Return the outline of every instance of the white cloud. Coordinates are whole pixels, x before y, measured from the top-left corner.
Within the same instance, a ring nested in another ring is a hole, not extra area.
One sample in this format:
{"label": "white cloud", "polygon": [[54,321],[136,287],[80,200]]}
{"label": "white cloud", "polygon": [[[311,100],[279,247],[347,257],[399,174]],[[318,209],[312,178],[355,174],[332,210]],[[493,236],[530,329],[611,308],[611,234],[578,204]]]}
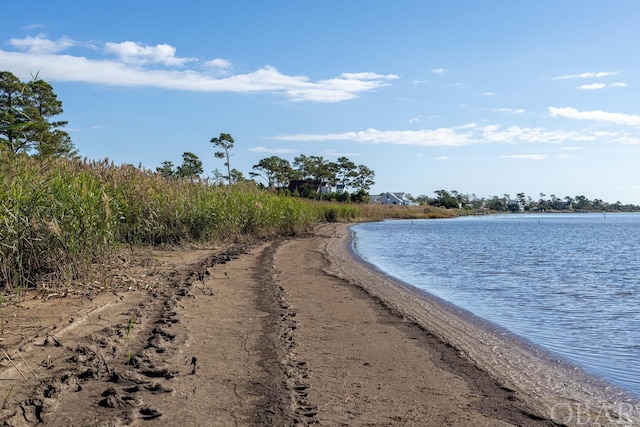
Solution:
{"label": "white cloud", "polygon": [[447,128],[441,128],[433,130],[401,131],[382,131],[371,128],[363,131],[357,131],[335,134],[287,134],[271,137],[270,139],[286,141],[305,142],[344,141],[350,141],[358,143],[373,144],[386,144],[403,145],[426,146],[460,146],[472,144],[478,142],[473,139],[471,132],[459,132],[453,129]]}
{"label": "white cloud", "polygon": [[147,46],[131,41],[127,41],[119,43],[107,42],[105,45],[105,51],[116,55],[123,63],[137,64],[156,63],[171,66],[181,66],[188,62],[194,61],[194,58],[179,58],[175,56],[176,52],[176,48],[167,44],[159,44],[155,46]]}
{"label": "white cloud", "polygon": [[640,144],[640,138],[636,137],[632,137],[621,135],[613,139],[612,138],[612,142],[623,145],[636,145]]}
{"label": "white cloud", "polygon": [[419,122],[421,120],[421,116],[415,116],[417,117],[413,117],[408,120],[409,123],[411,124]]}
{"label": "white cloud", "polygon": [[254,147],[249,149],[249,151],[254,152],[262,153],[279,154],[290,154],[299,152],[300,151],[295,149],[275,148],[270,148],[259,146],[258,147]]}
{"label": "white cloud", "polygon": [[43,24],[33,23],[35,24],[32,24],[26,25],[22,28],[29,31],[32,30],[41,28],[45,28],[46,26]]}
{"label": "white cloud", "polygon": [[63,37],[57,40],[50,40],[43,34],[38,34],[36,37],[28,36],[22,39],[11,38],[9,42],[10,45],[20,50],[35,54],[57,53],[76,45],[74,41],[66,37]]}
{"label": "white cloud", "polygon": [[504,112],[516,114],[522,114],[526,112],[526,110],[524,109],[503,108],[496,108],[491,111],[500,112]]}
{"label": "white cloud", "polygon": [[575,151],[582,150],[583,148],[584,147],[572,146],[569,146],[565,147],[559,147],[560,150]]}
{"label": "white cloud", "polygon": [[578,85],[578,89],[587,90],[601,89],[607,87],[626,87],[628,83],[621,82],[617,82],[608,85],[603,83],[598,83],[586,84],[579,86]]}
{"label": "white cloud", "polygon": [[496,95],[496,93],[494,92],[486,92],[482,93],[482,97],[483,96],[491,97]]}
{"label": "white cloud", "polygon": [[400,77],[392,74],[388,75],[383,75],[375,73],[369,72],[361,72],[359,73],[341,73],[341,77],[345,79],[364,80],[368,80],[385,79],[390,80],[397,79]]}
{"label": "white cloud", "polygon": [[504,130],[500,130],[500,126],[496,125],[490,125],[482,128],[482,137],[485,141],[497,143],[507,143],[514,144],[518,142],[541,143],[560,143],[570,140],[594,140],[595,137],[575,132],[569,132],[558,130],[548,130],[541,128],[522,128],[518,126],[510,126]]}
{"label": "white cloud", "polygon": [[435,160],[447,160],[451,159],[447,156],[438,156],[440,157],[436,157]]}
{"label": "white cloud", "polygon": [[[578,131],[550,130],[538,127],[534,128],[514,126],[503,128],[498,124],[480,125],[473,123],[446,128],[413,130],[390,130],[384,131],[372,128],[361,131],[355,131],[339,133],[309,134],[280,134],[267,139],[282,141],[315,143],[335,141],[347,141],[363,144],[380,144],[407,145],[431,147],[453,147],[484,143],[503,144],[562,144],[568,142],[594,142],[624,144],[640,144],[640,139],[632,135],[614,132],[607,132],[586,130]],[[559,148],[565,150],[577,150],[582,148],[573,146]]]}
{"label": "white cloud", "polygon": [[592,84],[586,84],[579,86],[578,85],[578,89],[585,90],[594,90],[601,89],[607,86],[603,83],[594,83]]}
{"label": "white cloud", "polygon": [[552,117],[563,117],[581,120],[601,121],[610,123],[627,125],[632,126],[640,126],[640,115],[605,112],[600,110],[588,111],[582,111],[569,107],[560,108],[554,107],[547,107]]}
{"label": "white cloud", "polygon": [[101,130],[105,128],[103,125],[93,125],[87,128],[74,128],[66,127],[65,130],[69,132],[79,132],[90,131]]}
{"label": "white cloud", "polygon": [[[192,58],[180,58],[175,55],[176,49],[169,45],[143,46],[134,42],[106,43],[105,50],[116,55],[118,60],[92,59],[82,56],[54,54],[76,43],[64,38],[54,42],[40,36],[19,40],[13,39],[13,45],[28,52],[5,51],[0,49],[0,65],[22,78],[28,78],[34,70],[39,70],[42,77],[48,81],[70,81],[128,87],[149,87],[200,92],[273,93],[285,96],[291,101],[322,102],[339,102],[356,98],[362,93],[374,90],[389,85],[388,81],[398,79],[396,75],[383,75],[371,72],[344,73],[337,77],[314,81],[305,76],[293,76],[282,74],[274,67],[267,65],[253,72],[216,78],[192,69],[183,70],[163,69],[162,65],[170,67],[197,61]],[[213,64],[226,65],[222,60]],[[154,65],[153,69],[145,68]]]}
{"label": "white cloud", "polygon": [[320,153],[322,156],[334,158],[345,157],[350,157],[348,158],[356,157],[361,155],[360,153],[348,152],[341,152],[334,150],[324,150]]}
{"label": "white cloud", "polygon": [[500,158],[507,159],[515,159],[534,160],[543,160],[547,157],[545,155],[537,154],[524,154],[522,155],[504,155],[500,156]]}
{"label": "white cloud", "polygon": [[478,128],[478,124],[472,122],[466,124],[452,127],[452,129],[459,130],[470,129],[474,129]]}
{"label": "white cloud", "polygon": [[437,75],[443,75],[450,71],[449,70],[442,68],[435,68],[437,69],[433,69],[432,72]]}
{"label": "white cloud", "polygon": [[600,78],[619,74],[621,72],[610,72],[604,71],[602,72],[587,72],[579,74],[567,75],[563,75],[555,77],[554,80],[573,79],[597,78]]}
{"label": "white cloud", "polygon": [[226,70],[230,69],[232,65],[230,61],[221,58],[217,58],[206,62],[205,63],[204,65],[226,71]]}

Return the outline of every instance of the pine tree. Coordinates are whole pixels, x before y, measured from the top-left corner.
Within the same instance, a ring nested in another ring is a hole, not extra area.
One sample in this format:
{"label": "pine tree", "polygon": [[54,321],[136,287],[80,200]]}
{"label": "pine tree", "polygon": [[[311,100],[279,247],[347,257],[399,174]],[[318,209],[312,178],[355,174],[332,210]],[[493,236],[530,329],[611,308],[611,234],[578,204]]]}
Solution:
{"label": "pine tree", "polygon": [[75,157],[77,153],[68,133],[60,129],[67,125],[67,121],[57,121],[53,119],[63,113],[62,102],[58,100],[50,84],[36,76],[29,83],[23,83],[14,75],[7,71],[0,71],[0,150],[5,150],[14,155],[20,153],[31,154],[40,157]]}

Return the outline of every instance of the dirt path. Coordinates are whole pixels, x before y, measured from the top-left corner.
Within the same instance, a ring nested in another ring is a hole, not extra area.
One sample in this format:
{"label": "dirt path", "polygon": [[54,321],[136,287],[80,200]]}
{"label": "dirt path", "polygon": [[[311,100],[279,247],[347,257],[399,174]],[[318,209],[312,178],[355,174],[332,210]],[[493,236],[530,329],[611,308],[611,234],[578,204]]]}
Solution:
{"label": "dirt path", "polygon": [[154,254],[153,275],[137,269],[137,288],[72,299],[26,302],[20,318],[2,307],[4,333],[20,330],[19,319],[39,319],[38,325],[17,340],[0,342],[7,356],[0,363],[0,419],[6,426],[85,426],[155,425],[162,426],[356,425],[477,426],[555,426],[516,392],[506,388],[458,353],[454,348],[398,314],[351,282],[328,273],[327,242],[334,238],[337,227],[329,224],[315,237],[222,248],[216,250]]}

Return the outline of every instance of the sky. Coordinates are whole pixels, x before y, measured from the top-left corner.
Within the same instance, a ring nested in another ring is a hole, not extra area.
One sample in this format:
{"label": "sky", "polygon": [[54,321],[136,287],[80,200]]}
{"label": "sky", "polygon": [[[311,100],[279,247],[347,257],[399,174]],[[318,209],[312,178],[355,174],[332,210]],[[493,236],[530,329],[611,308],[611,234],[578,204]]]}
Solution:
{"label": "sky", "polygon": [[534,199],[582,195],[603,201],[640,204],[640,54],[640,2],[634,0],[438,1],[419,0],[225,1],[112,1],[31,0],[27,11],[20,1],[2,4],[3,22],[0,28],[0,70],[10,71],[26,82],[34,75],[51,83],[64,108],[63,118],[80,156],[156,168],[166,159],[180,165],[183,151],[193,152],[202,160],[206,176],[225,168],[209,141],[221,133],[230,133],[235,141],[230,164],[247,176],[260,159],[275,155],[291,161],[300,154],[320,156],[333,162],[342,155],[375,171],[375,183],[369,193],[402,192],[433,197],[434,191],[443,189],[483,197],[523,192]]}

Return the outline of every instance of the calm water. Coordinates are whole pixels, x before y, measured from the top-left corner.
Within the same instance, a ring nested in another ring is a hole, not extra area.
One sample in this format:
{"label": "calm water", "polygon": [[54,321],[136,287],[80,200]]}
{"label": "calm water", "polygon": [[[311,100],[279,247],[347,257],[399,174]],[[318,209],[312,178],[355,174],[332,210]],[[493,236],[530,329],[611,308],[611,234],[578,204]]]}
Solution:
{"label": "calm water", "polygon": [[640,397],[640,214],[558,214],[508,215],[460,218],[448,220],[394,221],[360,224],[352,228],[355,234],[354,248],[361,257],[392,276],[474,313],[562,356],[572,362]]}

